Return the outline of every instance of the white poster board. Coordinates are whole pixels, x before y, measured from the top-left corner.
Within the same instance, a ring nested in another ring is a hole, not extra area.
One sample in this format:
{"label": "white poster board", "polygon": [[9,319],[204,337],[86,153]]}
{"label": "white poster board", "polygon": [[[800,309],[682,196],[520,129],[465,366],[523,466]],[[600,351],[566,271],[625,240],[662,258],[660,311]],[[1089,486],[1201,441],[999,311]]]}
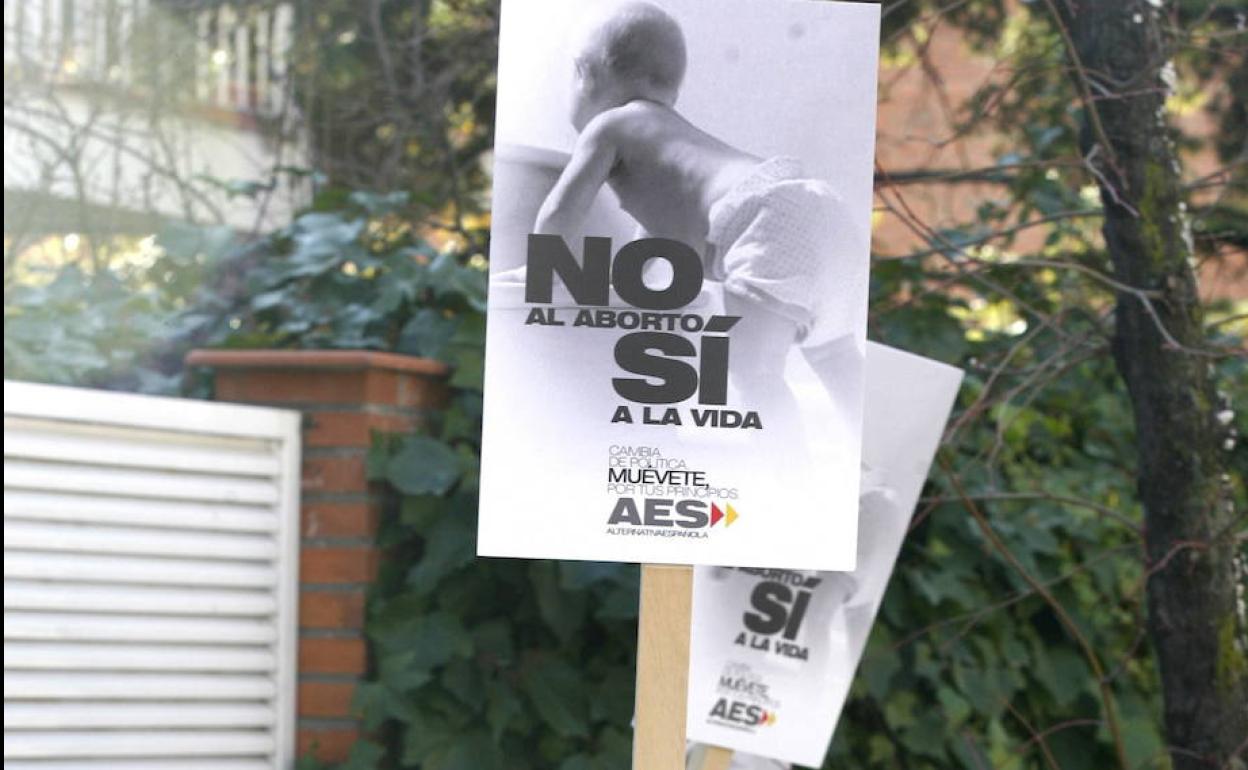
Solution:
{"label": "white poster board", "polygon": [[487,556],[852,570],[855,556],[879,11],[873,4],[772,0],[664,0],[658,5],[567,0],[504,0],[502,10],[478,553]]}
{"label": "white poster board", "polygon": [[815,572],[779,569],[698,568],[695,573],[687,729],[689,740],[812,767],[821,767],[841,710],[956,395],[963,374],[955,368],[872,343],[867,355],[867,393],[864,423],[864,462],[858,546],[858,568],[852,572]]}

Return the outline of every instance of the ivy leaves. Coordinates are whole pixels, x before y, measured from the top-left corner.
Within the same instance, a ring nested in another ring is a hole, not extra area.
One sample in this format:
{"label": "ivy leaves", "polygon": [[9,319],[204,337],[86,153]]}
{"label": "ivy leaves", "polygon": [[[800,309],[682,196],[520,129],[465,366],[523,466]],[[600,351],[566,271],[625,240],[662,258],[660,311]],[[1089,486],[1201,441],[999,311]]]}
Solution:
{"label": "ivy leaves", "polygon": [[[196,308],[186,316],[187,333],[197,344],[259,347],[345,348],[394,350],[437,359],[472,370],[480,368],[479,318],[485,307],[486,277],[483,264],[466,265],[454,251],[436,249],[403,217],[409,201],[402,193],[379,195],[356,192],[343,196],[336,190],[325,191],[312,209],[296,217],[290,224],[232,251],[218,260]],[[179,230],[161,236],[160,244],[171,259],[186,260],[192,250],[203,249],[203,242]]]}
{"label": "ivy leaves", "polygon": [[427,436],[416,435],[406,437],[402,440],[399,450],[385,460],[384,476],[397,490],[406,495],[441,495],[447,492],[463,474],[465,459],[447,444]]}
{"label": "ivy leaves", "polygon": [[[356,704],[385,751],[358,760],[377,762],[376,755],[399,768],[606,770],[627,765],[630,743],[633,649],[639,590],[636,567],[614,564],[475,559],[485,295],[462,272],[430,266],[435,274],[421,279],[461,309],[452,315],[433,307],[419,307],[404,321],[400,349],[436,357],[453,364],[451,403],[416,434],[376,437],[369,464],[371,477],[389,484],[397,498],[385,519],[381,543],[390,550],[376,585],[366,629],[377,657],[376,676],[360,688]],[[380,766],[349,762],[343,770]]]}

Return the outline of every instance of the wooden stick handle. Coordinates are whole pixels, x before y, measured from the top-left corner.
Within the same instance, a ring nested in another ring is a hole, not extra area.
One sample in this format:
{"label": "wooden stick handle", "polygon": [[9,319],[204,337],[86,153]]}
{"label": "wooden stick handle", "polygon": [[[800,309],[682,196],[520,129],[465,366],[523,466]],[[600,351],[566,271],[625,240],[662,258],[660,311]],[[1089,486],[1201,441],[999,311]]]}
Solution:
{"label": "wooden stick handle", "polygon": [[699,745],[695,750],[689,770],[728,770],[733,756],[733,751],[722,747]]}
{"label": "wooden stick handle", "polygon": [[690,566],[642,565],[632,770],[685,770],[687,692],[690,645],[693,570]]}

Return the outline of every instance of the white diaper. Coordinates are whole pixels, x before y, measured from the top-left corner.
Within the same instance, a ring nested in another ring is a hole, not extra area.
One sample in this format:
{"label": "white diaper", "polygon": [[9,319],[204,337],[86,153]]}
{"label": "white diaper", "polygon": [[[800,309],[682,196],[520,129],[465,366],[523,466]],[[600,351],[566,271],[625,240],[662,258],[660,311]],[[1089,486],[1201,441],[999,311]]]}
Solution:
{"label": "white diaper", "polygon": [[707,277],[723,282],[725,292],[761,302],[772,310],[794,321],[798,328],[798,341],[805,347],[813,347],[853,332],[865,306],[866,257],[854,248],[853,229],[840,196],[824,181],[806,177],[798,160],[779,156],[760,163],[753,172],[713,204],[709,213],[708,241],[711,246]]}

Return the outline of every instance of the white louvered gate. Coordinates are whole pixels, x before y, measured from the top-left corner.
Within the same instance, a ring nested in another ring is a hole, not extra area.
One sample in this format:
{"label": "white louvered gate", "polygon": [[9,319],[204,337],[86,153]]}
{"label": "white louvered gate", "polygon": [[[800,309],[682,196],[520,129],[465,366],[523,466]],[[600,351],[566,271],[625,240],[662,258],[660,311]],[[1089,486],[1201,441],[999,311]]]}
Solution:
{"label": "white louvered gate", "polygon": [[290,411],[7,382],[4,390],[4,770],[285,770],[293,761],[295,634],[298,546],[299,416]]}

